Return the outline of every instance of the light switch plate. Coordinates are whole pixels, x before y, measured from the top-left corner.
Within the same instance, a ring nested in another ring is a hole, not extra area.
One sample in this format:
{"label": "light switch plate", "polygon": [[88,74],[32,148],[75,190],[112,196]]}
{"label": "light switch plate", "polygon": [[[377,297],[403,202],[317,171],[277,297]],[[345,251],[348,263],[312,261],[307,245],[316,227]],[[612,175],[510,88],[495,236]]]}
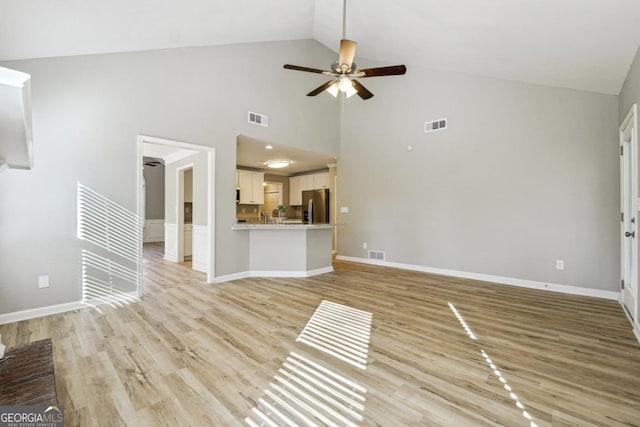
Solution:
{"label": "light switch plate", "polygon": [[343,213],[349,213],[349,208],[344,206],[340,208],[340,212]]}

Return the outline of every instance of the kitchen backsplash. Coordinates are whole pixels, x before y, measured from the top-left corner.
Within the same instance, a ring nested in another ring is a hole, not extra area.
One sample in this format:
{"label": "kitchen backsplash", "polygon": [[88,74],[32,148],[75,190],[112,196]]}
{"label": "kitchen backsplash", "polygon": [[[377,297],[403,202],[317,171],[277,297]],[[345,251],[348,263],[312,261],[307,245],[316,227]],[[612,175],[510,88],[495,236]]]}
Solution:
{"label": "kitchen backsplash", "polygon": [[[261,219],[260,215],[264,208],[264,205],[244,205],[236,204],[236,218],[248,221],[260,221]],[[302,208],[299,206],[295,207],[288,207],[285,216],[290,219],[302,219]],[[272,218],[272,213],[269,211],[269,218]]]}

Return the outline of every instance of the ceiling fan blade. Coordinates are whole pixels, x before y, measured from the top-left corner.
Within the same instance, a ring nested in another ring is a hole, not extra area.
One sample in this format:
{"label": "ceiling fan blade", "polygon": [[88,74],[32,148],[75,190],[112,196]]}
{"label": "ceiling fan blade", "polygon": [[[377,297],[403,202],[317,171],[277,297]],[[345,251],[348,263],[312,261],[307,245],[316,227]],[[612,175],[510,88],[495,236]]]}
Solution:
{"label": "ceiling fan blade", "polygon": [[330,80],[307,94],[307,96],[315,96],[329,88],[335,81],[336,80]]}
{"label": "ceiling fan blade", "polygon": [[[355,55],[357,44],[355,41],[348,40],[343,38],[340,43],[340,48],[338,66],[340,67],[344,64],[348,65],[347,71],[351,70],[352,65]],[[340,69],[336,71],[341,71]]]}
{"label": "ceiling fan blade", "polygon": [[357,91],[358,96],[359,96],[364,100],[370,99],[370,98],[374,96],[373,94],[360,83],[356,80],[352,80],[352,83],[354,87]]}
{"label": "ceiling fan blade", "polygon": [[317,69],[306,67],[287,64],[286,63],[283,67],[286,69],[315,73],[322,74],[332,75],[335,74],[329,71],[328,71]]}
{"label": "ceiling fan blade", "polygon": [[396,65],[394,66],[390,66],[374,68],[360,70],[352,75],[355,77],[362,78],[367,77],[371,77],[393,75],[402,75],[406,73],[406,65]]}

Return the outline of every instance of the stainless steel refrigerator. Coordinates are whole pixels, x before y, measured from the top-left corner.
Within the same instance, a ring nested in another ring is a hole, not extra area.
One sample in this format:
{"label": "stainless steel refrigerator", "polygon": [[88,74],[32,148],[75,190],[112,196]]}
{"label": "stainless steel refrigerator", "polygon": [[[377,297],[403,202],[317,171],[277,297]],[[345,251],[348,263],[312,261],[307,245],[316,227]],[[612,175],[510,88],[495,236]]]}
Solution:
{"label": "stainless steel refrigerator", "polygon": [[318,189],[316,190],[308,190],[302,192],[302,205],[304,210],[303,215],[303,222],[308,224],[323,223],[330,223],[329,193],[329,189]]}

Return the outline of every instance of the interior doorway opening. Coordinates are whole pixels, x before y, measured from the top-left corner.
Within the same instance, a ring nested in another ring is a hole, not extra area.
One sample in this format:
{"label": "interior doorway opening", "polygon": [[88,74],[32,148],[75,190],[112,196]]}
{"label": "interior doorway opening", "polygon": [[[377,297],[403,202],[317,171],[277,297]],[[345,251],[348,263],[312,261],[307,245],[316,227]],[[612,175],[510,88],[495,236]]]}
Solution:
{"label": "interior doorway opening", "polygon": [[[145,196],[142,171],[143,157],[151,157],[163,160],[165,171],[165,212],[164,225],[165,259],[175,262],[184,262],[185,258],[191,257],[192,268],[206,273],[208,283],[214,283],[215,277],[215,149],[211,147],[144,135],[139,135],[137,139],[138,191],[137,215],[143,220]],[[142,248],[139,255],[142,266]],[[142,296],[142,284],[138,295]]]}
{"label": "interior doorway opening", "polygon": [[264,186],[264,204],[261,208],[261,212],[267,214],[269,218],[276,218],[285,217],[286,211],[281,211],[278,207],[284,206],[283,199],[283,183],[277,182],[265,181]]}

